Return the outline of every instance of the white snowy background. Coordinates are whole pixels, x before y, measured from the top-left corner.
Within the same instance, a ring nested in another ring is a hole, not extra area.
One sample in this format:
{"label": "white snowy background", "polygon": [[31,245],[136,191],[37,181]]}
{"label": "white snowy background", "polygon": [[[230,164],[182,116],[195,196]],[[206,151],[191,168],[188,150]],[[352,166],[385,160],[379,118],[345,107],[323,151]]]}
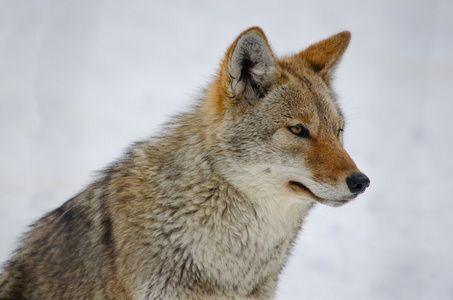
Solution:
{"label": "white snowy background", "polygon": [[150,136],[173,114],[184,110],[211,79],[226,49],[241,31],[255,25],[263,27],[277,55],[292,54],[317,41],[344,30],[352,31],[352,41],[336,73],[335,88],[347,118],[346,148],[359,166],[372,179],[369,190],[352,203],[340,208],[331,208],[319,205],[310,214],[280,282],[277,299],[453,299],[453,0],[319,1],[247,1],[243,0],[211,1],[29,0],[1,0],[0,5],[0,262],[6,261],[27,226],[46,212],[57,207],[86,186],[97,172],[116,159],[131,142]]}

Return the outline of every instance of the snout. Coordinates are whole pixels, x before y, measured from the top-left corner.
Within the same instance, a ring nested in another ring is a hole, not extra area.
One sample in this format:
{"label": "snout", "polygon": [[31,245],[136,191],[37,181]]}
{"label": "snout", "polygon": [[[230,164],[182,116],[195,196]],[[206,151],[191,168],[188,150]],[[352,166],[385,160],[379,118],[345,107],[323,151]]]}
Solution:
{"label": "snout", "polygon": [[370,184],[370,180],[365,174],[361,173],[354,173],[354,174],[347,178],[346,177],[346,182],[350,191],[356,196],[364,192],[366,189]]}

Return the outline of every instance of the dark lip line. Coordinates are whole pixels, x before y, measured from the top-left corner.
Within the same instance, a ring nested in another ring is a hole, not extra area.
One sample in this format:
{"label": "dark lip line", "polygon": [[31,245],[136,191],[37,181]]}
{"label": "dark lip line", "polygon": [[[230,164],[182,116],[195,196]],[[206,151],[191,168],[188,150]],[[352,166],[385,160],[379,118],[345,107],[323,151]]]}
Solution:
{"label": "dark lip line", "polygon": [[313,193],[310,189],[301,183],[297,181],[289,181],[289,185],[291,186],[295,186],[300,189],[305,191],[305,192],[309,193],[312,198],[316,201],[324,204],[328,202],[332,202],[345,203],[349,202],[351,200],[329,200],[320,198]]}
{"label": "dark lip line", "polygon": [[309,193],[311,197],[312,197],[316,200],[321,202],[326,200],[320,198],[317,196],[309,189],[304,185],[301,183],[297,181],[290,181],[289,184],[291,186],[295,186],[300,189],[305,191],[305,192]]}

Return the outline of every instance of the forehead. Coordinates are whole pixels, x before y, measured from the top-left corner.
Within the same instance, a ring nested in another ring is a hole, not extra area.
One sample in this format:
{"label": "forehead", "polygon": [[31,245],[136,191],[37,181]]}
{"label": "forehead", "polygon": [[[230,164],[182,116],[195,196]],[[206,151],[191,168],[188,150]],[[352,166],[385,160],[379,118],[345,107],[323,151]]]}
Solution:
{"label": "forehead", "polygon": [[283,71],[285,77],[285,81],[278,89],[277,93],[280,94],[276,97],[282,101],[284,113],[288,118],[301,120],[307,122],[314,123],[323,122],[334,123],[342,125],[343,121],[342,114],[332,91],[320,76],[310,70],[306,70],[302,69],[295,72],[290,69]]}

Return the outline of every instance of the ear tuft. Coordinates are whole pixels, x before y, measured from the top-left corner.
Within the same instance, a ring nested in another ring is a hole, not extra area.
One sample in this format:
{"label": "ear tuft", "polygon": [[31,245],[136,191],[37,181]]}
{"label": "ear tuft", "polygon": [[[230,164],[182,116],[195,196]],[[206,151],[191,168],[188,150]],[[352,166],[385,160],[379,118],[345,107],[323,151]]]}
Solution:
{"label": "ear tuft", "polygon": [[311,66],[313,70],[317,72],[328,82],[330,78],[330,71],[338,62],[345,51],[348,45],[351,38],[351,32],[345,31],[310,46],[306,49],[297,55],[304,58]]}
{"label": "ear tuft", "polygon": [[271,49],[263,32],[260,28],[254,27],[241,34],[233,44],[227,54],[228,64],[228,75],[231,81],[229,86],[230,94],[235,98],[242,98],[248,101],[263,97],[267,92],[269,86],[276,73],[275,60]]}

